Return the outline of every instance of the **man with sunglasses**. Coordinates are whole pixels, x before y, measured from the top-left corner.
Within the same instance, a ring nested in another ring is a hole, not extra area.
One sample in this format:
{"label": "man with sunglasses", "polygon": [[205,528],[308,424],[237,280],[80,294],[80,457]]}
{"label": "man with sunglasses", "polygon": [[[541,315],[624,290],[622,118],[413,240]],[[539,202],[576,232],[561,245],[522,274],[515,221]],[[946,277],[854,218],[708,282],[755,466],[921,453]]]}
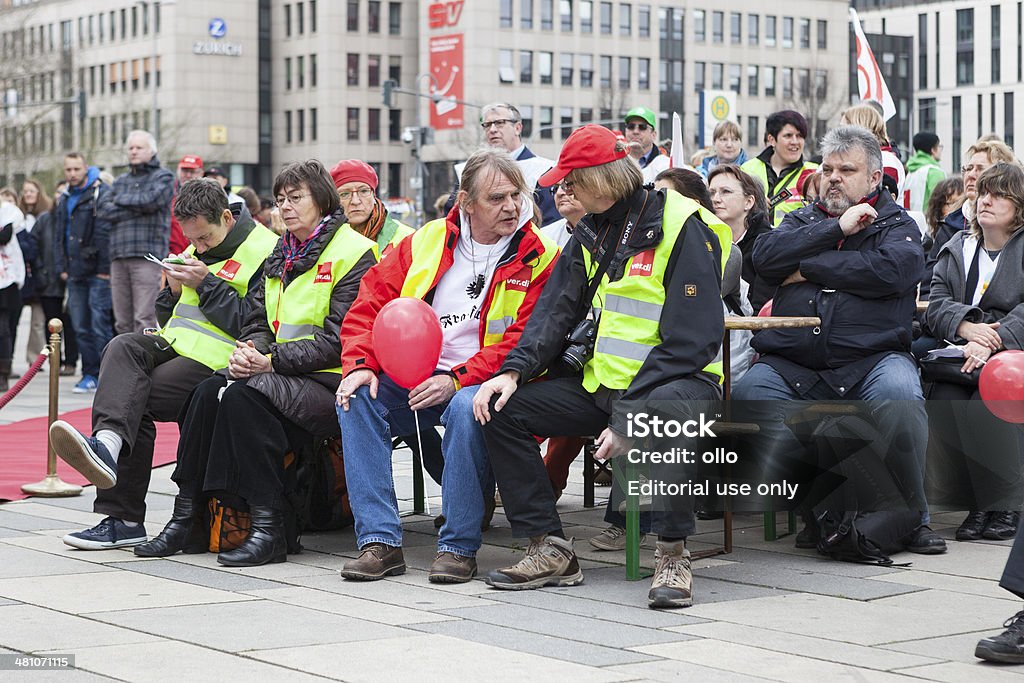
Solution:
{"label": "man with sunglasses", "polygon": [[642,171],[645,184],[653,183],[658,174],[670,167],[670,161],[668,155],[662,154],[656,143],[656,116],[654,112],[646,107],[638,106],[628,111],[624,119],[625,129],[625,137],[631,158],[638,163]]}
{"label": "man with sunglasses", "polygon": [[[542,217],[541,225],[546,226],[562,218],[556,207],[553,194],[546,189],[538,189],[537,182],[540,176],[554,165],[554,160],[536,156],[522,141],[523,122],[520,112],[514,105],[499,102],[489,104],[483,107],[480,120],[486,144],[492,147],[505,149],[517,163],[529,188],[533,190],[535,202],[541,211]],[[459,183],[458,179],[444,208],[446,216],[450,211],[455,201]],[[457,178],[460,180],[465,161],[454,165]]]}
{"label": "man with sunglasses", "polygon": [[254,304],[254,293],[262,287],[264,261],[278,240],[272,231],[254,222],[244,204],[229,208],[228,198],[216,180],[197,178],[182,183],[173,211],[191,247],[174,261],[163,262],[168,284],[156,299],[156,315],[164,327],[156,334],[130,332],[115,337],[105,348],[100,366],[100,381],[93,404],[91,437],[82,434],[62,419],[50,426],[50,439],[56,453],[99,488],[93,510],[106,516],[97,526],[64,536],[64,544],[83,550],[98,550],[139,545],[145,542],[145,497],[149,486],[157,422],[174,422],[191,391],[216,370],[227,366],[245,318]]}

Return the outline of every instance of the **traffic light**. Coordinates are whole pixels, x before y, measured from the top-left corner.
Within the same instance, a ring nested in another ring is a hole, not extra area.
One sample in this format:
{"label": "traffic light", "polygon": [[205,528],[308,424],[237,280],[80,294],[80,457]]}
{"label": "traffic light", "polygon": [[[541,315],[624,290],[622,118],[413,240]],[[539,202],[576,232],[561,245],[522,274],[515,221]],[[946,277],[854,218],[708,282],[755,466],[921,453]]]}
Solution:
{"label": "traffic light", "polygon": [[382,87],[382,97],[384,106],[390,108],[394,107],[394,96],[393,89],[397,87],[397,81],[389,79],[384,81]]}

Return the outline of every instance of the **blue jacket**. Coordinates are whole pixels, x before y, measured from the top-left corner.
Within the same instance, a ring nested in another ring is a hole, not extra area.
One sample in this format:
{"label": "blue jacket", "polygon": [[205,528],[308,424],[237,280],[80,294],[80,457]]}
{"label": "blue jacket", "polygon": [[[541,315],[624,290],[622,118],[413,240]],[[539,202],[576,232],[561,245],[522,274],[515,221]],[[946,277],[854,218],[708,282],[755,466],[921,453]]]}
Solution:
{"label": "blue jacket", "polygon": [[53,258],[56,275],[67,272],[69,279],[85,279],[100,274],[110,274],[109,240],[110,224],[98,211],[99,205],[106,197],[111,188],[99,181],[99,169],[90,166],[86,180],[82,188],[75,188],[61,195],[56,206],[51,213],[54,221]]}
{"label": "blue jacket", "polygon": [[[880,359],[890,352],[909,352],[912,335],[911,323],[916,309],[916,289],[925,265],[917,223],[883,191],[875,206],[878,216],[870,226],[844,240],[838,218],[829,217],[816,203],[788,214],[777,228],[758,237],[753,248],[754,268],[769,285],[778,286],[773,301],[773,316],[820,316],[821,328],[771,329],[757,333],[751,342],[754,349],[801,394],[822,379],[841,395],[860,381]],[[786,278],[799,269],[806,281],[778,287]]]}

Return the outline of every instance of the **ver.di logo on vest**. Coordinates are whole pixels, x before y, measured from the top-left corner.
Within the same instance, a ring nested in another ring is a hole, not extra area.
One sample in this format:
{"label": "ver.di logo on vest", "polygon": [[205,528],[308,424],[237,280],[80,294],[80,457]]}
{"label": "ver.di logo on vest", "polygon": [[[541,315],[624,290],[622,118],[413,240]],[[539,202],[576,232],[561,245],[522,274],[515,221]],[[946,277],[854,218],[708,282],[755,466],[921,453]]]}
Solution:
{"label": "ver.di logo on vest", "polygon": [[654,257],[654,250],[650,250],[640,253],[633,257],[631,268],[630,266],[629,276],[650,276],[652,273],[652,269]]}
{"label": "ver.di logo on vest", "polygon": [[317,273],[314,279],[314,283],[332,283],[332,262],[326,262],[318,266]]}
{"label": "ver.di logo on vest", "polygon": [[232,259],[228,259],[216,275],[219,278],[229,281],[233,281],[237,274],[241,266],[241,263]]}

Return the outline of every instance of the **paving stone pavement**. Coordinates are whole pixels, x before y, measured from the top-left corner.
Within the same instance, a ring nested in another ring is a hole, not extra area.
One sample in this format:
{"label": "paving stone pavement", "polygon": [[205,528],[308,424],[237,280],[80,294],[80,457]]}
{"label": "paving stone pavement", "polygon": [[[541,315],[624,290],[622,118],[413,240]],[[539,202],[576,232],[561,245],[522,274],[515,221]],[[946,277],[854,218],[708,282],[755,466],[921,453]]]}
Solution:
{"label": "paving stone pavement", "polygon": [[[220,568],[213,554],[142,560],[126,549],[84,553],[64,546],[60,537],[99,520],[91,511],[93,488],[72,499],[32,499],[0,505],[0,653],[75,654],[77,670],[10,674],[0,671],[0,681],[315,681],[431,681],[458,678],[490,681],[762,681],[1024,681],[1024,667],[997,667],[974,660],[973,645],[1021,608],[1018,600],[995,585],[1008,552],[1009,542],[957,543],[951,539],[960,514],[934,514],[933,526],[951,542],[946,556],[900,556],[910,567],[879,567],[838,563],[792,547],[792,538],[764,542],[760,516],[736,516],[735,553],[694,561],[695,605],[687,610],[656,611],[646,608],[647,581],[624,580],[624,553],[593,552],[585,540],[603,528],[603,508],[583,509],[581,469],[577,463],[559,506],[579,551],[586,580],[583,586],[513,593],[494,591],[480,579],[464,585],[432,585],[425,578],[433,556],[435,531],[429,516],[406,516],[408,573],[376,583],[344,582],[336,572],[356,552],[352,530],[306,535],[304,552],[281,564],[256,568]],[[482,573],[519,557],[523,543],[512,536],[500,508],[480,554]],[[167,466],[154,471],[146,525],[152,535],[168,520],[174,488]],[[0,423],[43,415],[45,385],[38,381],[2,412]],[[408,450],[395,455],[396,486],[402,509],[411,509],[411,464]],[[691,547],[710,547],[720,539],[720,522],[700,522]],[[62,408],[87,407],[88,399],[69,393],[73,381],[63,380]],[[646,568],[654,561],[651,547],[640,554]],[[430,486],[431,504],[439,510],[438,488]]]}

